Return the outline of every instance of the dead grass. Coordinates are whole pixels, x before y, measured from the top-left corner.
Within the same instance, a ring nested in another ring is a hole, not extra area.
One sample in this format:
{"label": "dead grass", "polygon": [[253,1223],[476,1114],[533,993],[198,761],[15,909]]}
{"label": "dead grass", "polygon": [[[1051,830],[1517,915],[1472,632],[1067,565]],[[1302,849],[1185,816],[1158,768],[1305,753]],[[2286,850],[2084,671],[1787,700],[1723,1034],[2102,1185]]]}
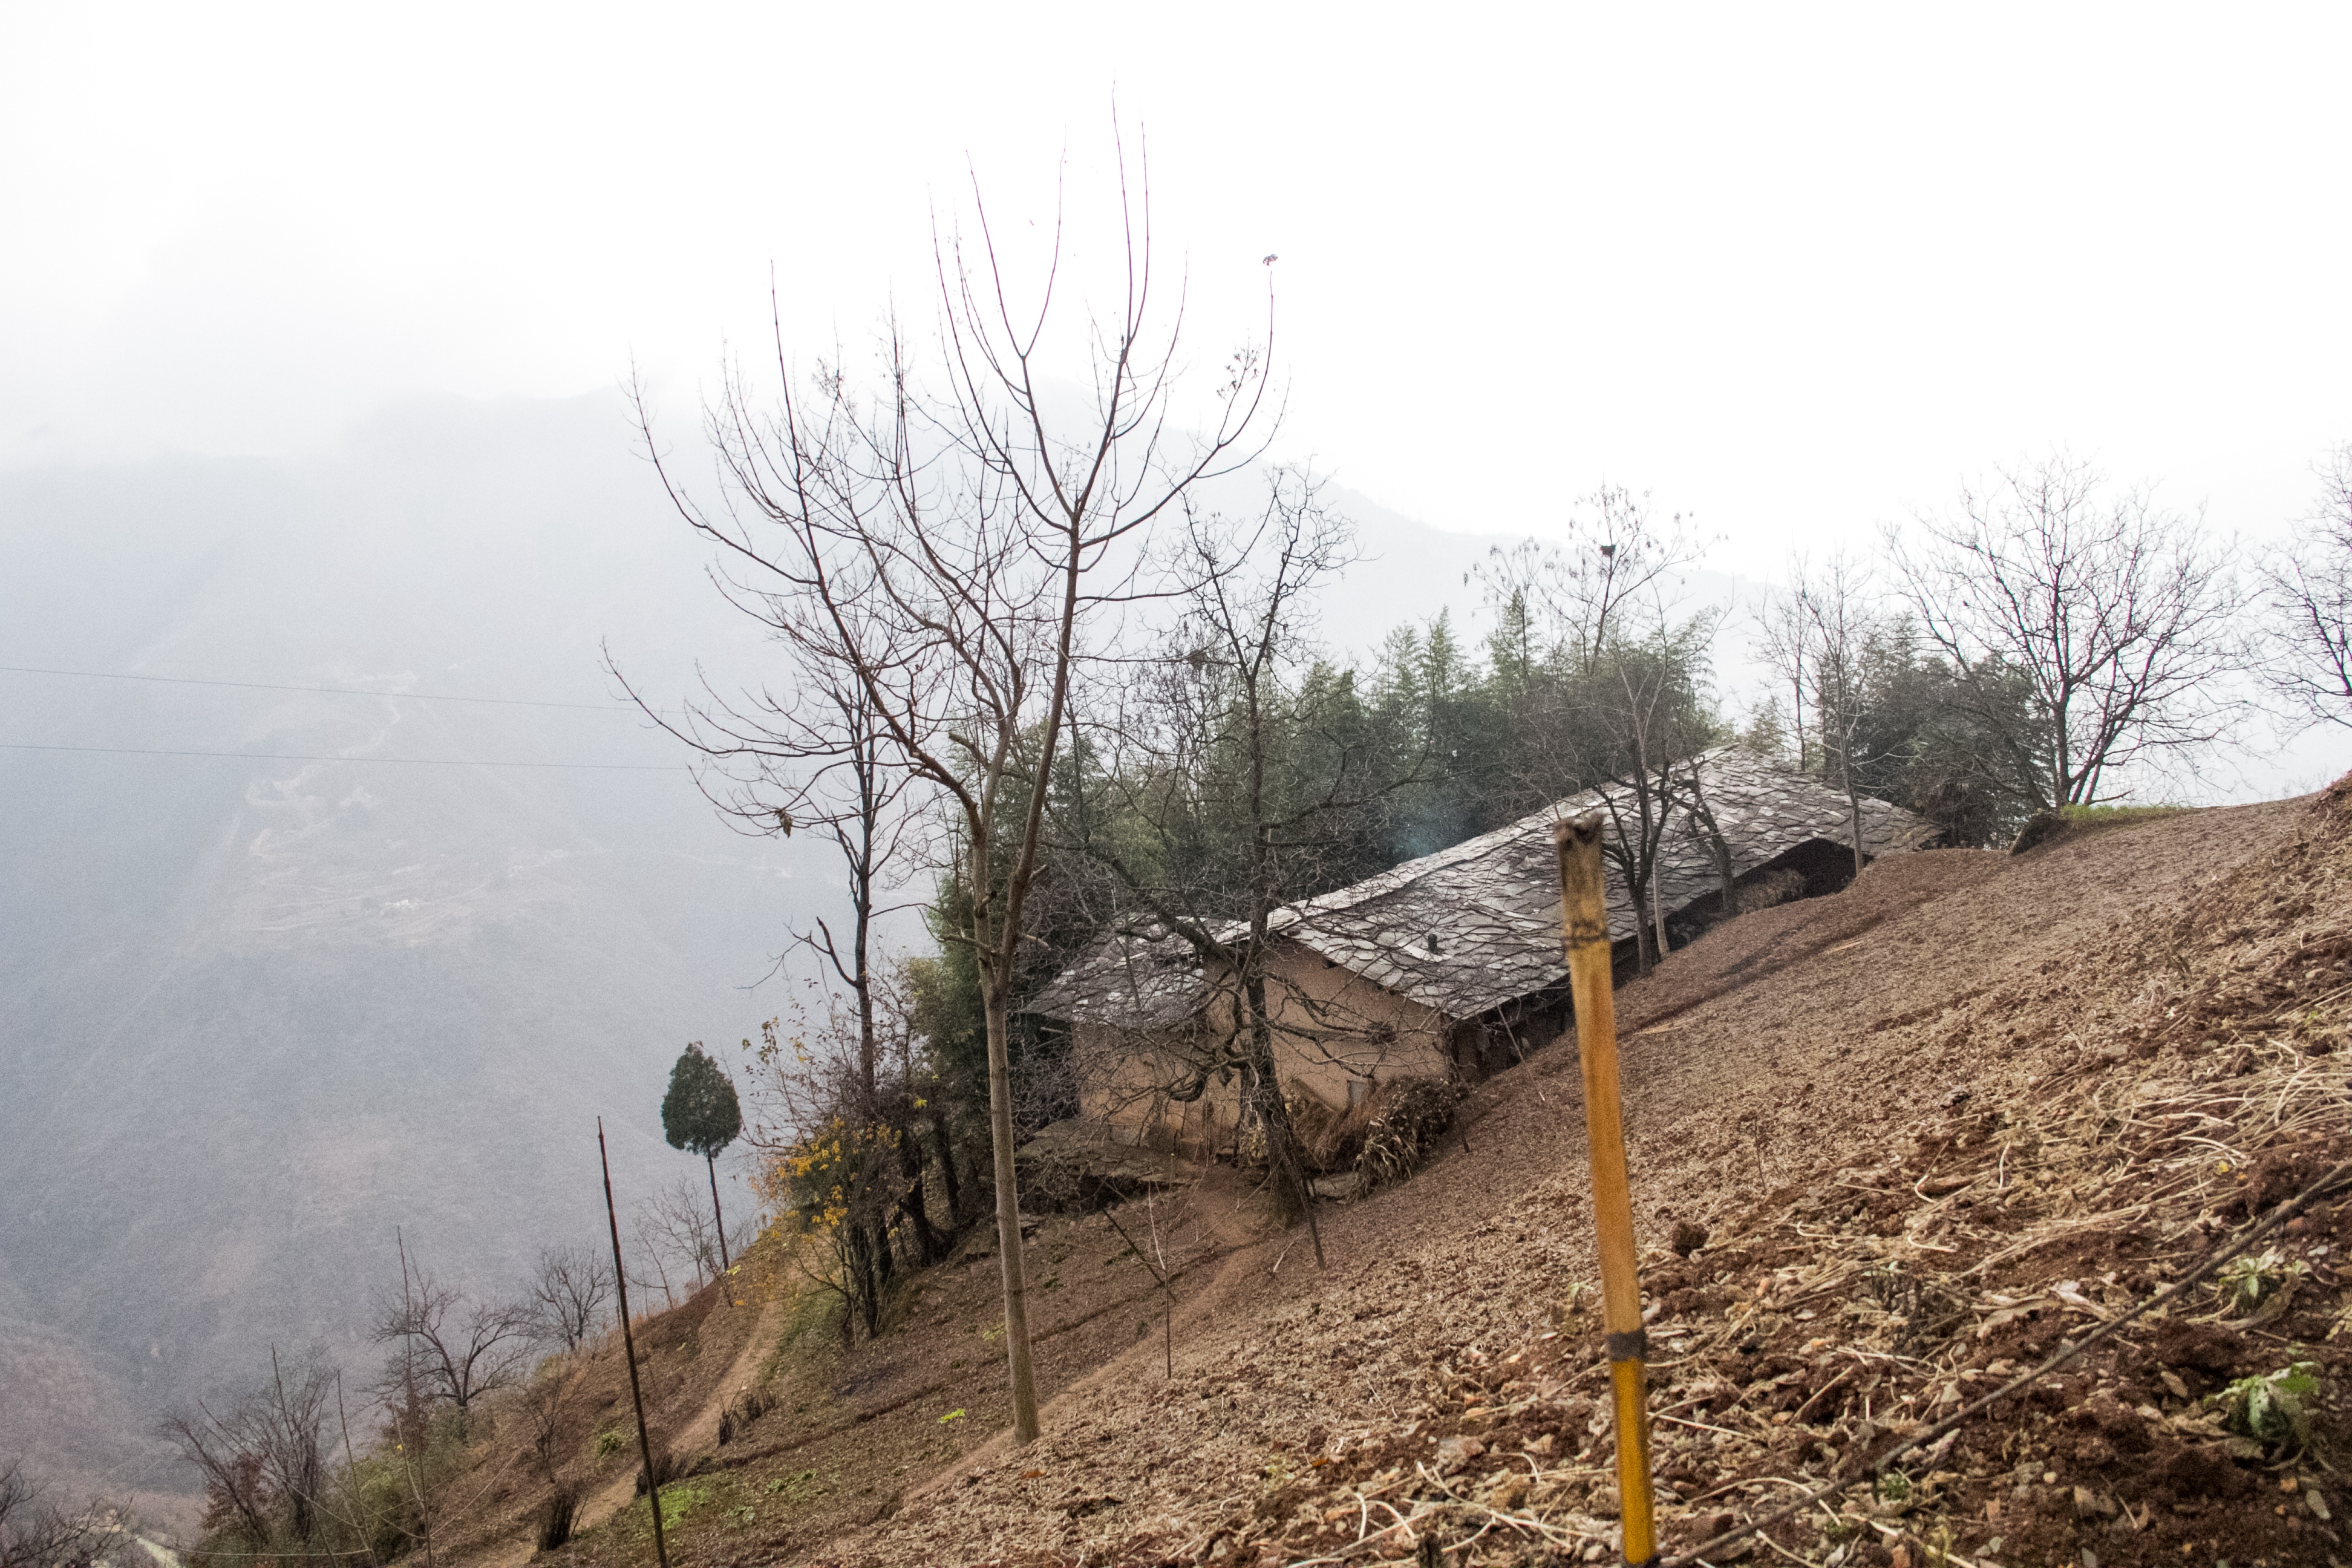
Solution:
{"label": "dead grass", "polygon": [[[2352,1147],[2352,890],[2340,796],[2153,818],[2014,857],[1945,851],[1883,862],[1844,894],[1753,913],[1711,932],[1622,994],[1632,1152],[1652,1316],[1657,1459],[1668,1544],[1692,1542],[1881,1453],[2169,1279],[2242,1218]],[[1376,1198],[1323,1211],[1328,1269],[1318,1272],[1298,1235],[1256,1240],[1247,1186],[1225,1170],[1166,1234],[1176,1274],[1174,1376],[1162,1374],[1156,1288],[1100,1221],[1053,1220],[1031,1246],[1045,1320],[1046,1436],[1025,1451],[1003,1445],[992,1258],[969,1255],[926,1278],[889,1337],[845,1357],[807,1338],[777,1361],[778,1405],[694,1475],[670,1544],[679,1563],[1559,1563],[1612,1557],[1615,1527],[1574,1057],[1559,1047],[1480,1089],[1428,1169]],[[1816,1508],[1744,1555],[1832,1564],[2026,1563],[2320,1563],[2342,1557],[2346,1278],[2336,1271],[2352,1215],[2327,1207],[2291,1226],[2265,1266],[2279,1283],[2252,1310],[2200,1290],[2196,1308],[2137,1324],[1901,1466],[1901,1480]],[[2289,1452],[2231,1432],[2221,1397],[2235,1379],[2313,1361],[2325,1382],[2308,1448]],[[567,1551],[575,1561],[615,1565],[651,1558],[625,1518]],[[1665,1249],[1677,1223],[1711,1233],[1687,1259]]]}
{"label": "dead grass", "polygon": [[[2018,858],[1946,853],[1877,867],[1846,895],[1753,915],[1709,935],[1626,993],[1627,1087],[1643,1228],[1658,1244],[1678,1219],[1714,1232],[1691,1260],[1648,1255],[1668,1540],[1688,1542],[1883,1448],[2159,1284],[2247,1207],[2347,1138],[2343,1037],[2352,914],[2336,808],[2293,804],[2158,819]],[[1325,1219],[1329,1271],[1275,1267],[1275,1245],[1237,1254],[1220,1312],[1180,1345],[1173,1382],[1106,1373],[1053,1406],[1040,1444],[952,1472],[884,1523],[793,1560],[835,1563],[1414,1563],[1431,1540],[1449,1563],[1600,1560],[1614,1528],[1572,1058],[1561,1051],[1496,1080],[1471,1102],[1467,1141],[1410,1184]],[[2345,1498],[2328,1468],[2344,1436],[2328,1404],[2308,1453],[2246,1452],[2211,1401],[2235,1377],[2312,1359],[2338,1387],[2338,1213],[2300,1221],[2281,1256],[2304,1269],[2294,1295],[2263,1323],[2188,1312],[2127,1333],[1905,1467],[1905,1484],[1782,1526],[1758,1556],[1823,1563],[2074,1562],[2086,1546],[2103,1562],[2326,1562]]]}

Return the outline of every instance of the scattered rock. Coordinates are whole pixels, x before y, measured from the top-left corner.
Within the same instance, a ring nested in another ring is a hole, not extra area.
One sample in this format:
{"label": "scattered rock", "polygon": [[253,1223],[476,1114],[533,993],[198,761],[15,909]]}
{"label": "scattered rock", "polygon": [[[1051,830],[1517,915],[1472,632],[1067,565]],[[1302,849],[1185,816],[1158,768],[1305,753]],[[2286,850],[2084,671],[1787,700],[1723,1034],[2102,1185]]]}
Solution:
{"label": "scattered rock", "polygon": [[1687,1221],[1678,1221],[1674,1226],[1671,1241],[1672,1249],[1678,1257],[1688,1258],[1705,1246],[1709,1237],[1709,1232],[1706,1226]]}
{"label": "scattered rock", "polygon": [[1445,1438],[1439,1443],[1437,1453],[1438,1468],[1442,1473],[1450,1474],[1461,1469],[1468,1461],[1483,1455],[1486,1451],[1485,1445],[1475,1437],[1458,1436]]}

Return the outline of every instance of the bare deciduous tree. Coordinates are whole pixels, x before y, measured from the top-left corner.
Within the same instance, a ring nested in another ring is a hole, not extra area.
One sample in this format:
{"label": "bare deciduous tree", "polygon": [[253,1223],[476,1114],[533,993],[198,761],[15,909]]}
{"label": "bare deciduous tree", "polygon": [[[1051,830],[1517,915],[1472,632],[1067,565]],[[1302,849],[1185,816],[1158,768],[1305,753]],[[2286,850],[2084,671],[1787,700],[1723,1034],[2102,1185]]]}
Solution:
{"label": "bare deciduous tree", "polygon": [[1263,351],[1245,347],[1230,361],[1205,434],[1187,438],[1171,427],[1181,307],[1163,321],[1155,302],[1146,192],[1130,202],[1121,154],[1122,226],[1112,243],[1125,263],[1114,316],[1083,321],[1090,385],[1075,395],[1046,380],[1065,309],[1058,221],[1033,308],[1015,305],[1016,280],[976,191],[972,237],[950,228],[937,242],[938,363],[929,376],[894,322],[871,402],[838,365],[823,366],[806,389],[779,354],[778,408],[766,413],[737,373],[706,424],[726,485],[723,503],[705,506],[662,472],[679,513],[719,549],[721,587],[733,604],[870,704],[893,763],[940,806],[965,895],[962,941],[975,951],[984,1004],[1007,1352],[1017,1442],[1037,1435],[1015,1171],[1008,1030],[1045,801],[1040,786],[1064,744],[1072,676],[1101,623],[1115,616],[1147,531],[1201,479],[1243,463],[1266,385]]}
{"label": "bare deciduous tree", "polygon": [[2289,546],[2273,552],[2263,565],[2263,579],[2282,643],[2264,672],[2274,688],[2312,720],[2352,726],[2352,443],[2346,443],[2318,466],[2322,497]]}
{"label": "bare deciduous tree", "polygon": [[94,1503],[78,1510],[62,1509],[47,1501],[18,1458],[0,1465],[0,1568],[93,1568],[115,1532],[104,1506]]}
{"label": "bare deciduous tree", "polygon": [[202,1477],[211,1514],[222,1524],[235,1527],[258,1550],[284,1542],[305,1545],[315,1539],[328,1499],[329,1476],[325,1456],[327,1415],[334,1402],[337,1373],[316,1346],[289,1368],[273,1347],[269,1382],[214,1403],[201,1400],[193,1409],[172,1411],[162,1419],[160,1431]]}
{"label": "bare deciduous tree", "polygon": [[1684,516],[1657,520],[1645,496],[1605,486],[1584,502],[1571,521],[1571,542],[1496,552],[1482,574],[1489,597],[1530,625],[1545,651],[1531,670],[1516,729],[1521,802],[1533,810],[1584,787],[1599,791],[1612,823],[1605,853],[1619,870],[1637,911],[1647,906],[1651,919],[1636,921],[1637,962],[1644,972],[1665,940],[1661,895],[1654,874],[1678,791],[1676,769],[1715,737],[1703,690],[1707,652],[1719,616],[1711,610],[1678,617],[1673,594],[1699,556],[1703,542]]}
{"label": "bare deciduous tree", "polygon": [[574,1393],[572,1370],[561,1363],[552,1363],[526,1384],[519,1402],[530,1446],[531,1462],[543,1479],[553,1485],[558,1479],[558,1468],[572,1415]]}
{"label": "bare deciduous tree", "polygon": [[1811,709],[1825,780],[1846,794],[1849,808],[1849,827],[1856,875],[1864,868],[1859,777],[1867,713],[1864,693],[1866,658],[1883,622],[1873,604],[1868,567],[1840,551],[1817,574],[1801,553],[1791,560],[1789,590],[1767,603],[1759,650],[1764,661],[1790,687],[1796,713],[1801,768],[1805,710]]}
{"label": "bare deciduous tree", "polygon": [[[2232,588],[2221,550],[2201,539],[2196,521],[2158,507],[2145,489],[2109,493],[2093,468],[2062,455],[2001,473],[1990,488],[1965,489],[1953,514],[1919,521],[1926,542],[1916,549],[1890,531],[1888,542],[1923,633],[1959,675],[1953,700],[1965,703],[1984,696],[1986,733],[2006,735],[2014,782],[2045,809],[2098,801],[2117,794],[2110,775],[2141,760],[2202,748],[2229,731],[2234,721],[2220,683],[2244,669],[2245,653],[2232,625]],[[2033,689],[2034,721],[2024,732],[2004,729],[1990,693],[2003,670],[2022,671]]]}
{"label": "bare deciduous tree", "polygon": [[544,1247],[539,1256],[536,1272],[526,1289],[538,1331],[548,1340],[561,1343],[567,1352],[577,1352],[603,1322],[605,1305],[613,1294],[610,1267],[592,1247]]}
{"label": "bare deciduous tree", "polygon": [[1376,775],[1361,745],[1336,732],[1340,690],[1328,670],[1313,663],[1311,595],[1354,557],[1352,526],[1320,504],[1316,484],[1299,472],[1275,470],[1262,513],[1238,524],[1192,508],[1169,565],[1181,616],[1155,656],[1114,666],[1082,708],[1074,758],[1059,775],[1054,828],[1060,847],[1112,872],[1095,924],[1135,923],[1185,945],[1213,990],[1200,1029],[1151,1047],[1173,1072],[1135,1080],[1152,1094],[1180,1100],[1199,1097],[1213,1076],[1237,1075],[1246,1115],[1263,1137],[1277,1212],[1314,1223],[1307,1179],[1277,1070],[1276,1040],[1368,1074],[1377,1020],[1333,1016],[1336,1007],[1288,984],[1268,963],[1278,914],[1290,900],[1326,889],[1344,825],[1400,784]]}
{"label": "bare deciduous tree", "polygon": [[437,1281],[419,1267],[399,1298],[381,1300],[371,1337],[394,1348],[380,1388],[388,1397],[414,1389],[428,1403],[446,1403],[457,1412],[461,1426],[474,1405],[488,1394],[515,1384],[528,1363],[532,1349],[533,1313],[523,1303],[477,1299]]}
{"label": "bare deciduous tree", "polygon": [[720,1271],[719,1246],[712,1213],[703,1203],[696,1184],[688,1177],[681,1177],[634,1205],[633,1226],[638,1244],[656,1268],[656,1279],[669,1305],[676,1302],[670,1274],[674,1268],[681,1279],[690,1275],[696,1289]]}
{"label": "bare deciduous tree", "polygon": [[[851,1073],[825,1075],[824,1089],[840,1098],[819,1120],[843,1114],[860,1125],[886,1123],[902,1179],[895,1186],[921,1264],[944,1258],[953,1238],[934,1223],[929,1211],[914,1097],[900,1082],[887,1095],[884,1087],[885,1030],[876,1013],[883,979],[875,963],[876,922],[907,907],[885,901],[903,878],[919,828],[908,806],[914,776],[898,763],[867,688],[837,662],[813,658],[803,645],[777,634],[794,671],[790,697],[765,690],[728,699],[709,688],[676,720],[639,700],[641,709],[710,762],[698,778],[705,794],[744,831],[762,834],[817,831],[833,840],[847,881],[848,921],[840,933],[824,916],[792,934],[793,945],[812,954],[853,1000],[858,1047]],[[887,1216],[860,1210],[854,1223],[875,1227],[856,1242],[865,1257],[888,1258]],[[770,1067],[790,1068],[771,1051],[765,1059]],[[953,1149],[942,1152],[951,1182]]]}

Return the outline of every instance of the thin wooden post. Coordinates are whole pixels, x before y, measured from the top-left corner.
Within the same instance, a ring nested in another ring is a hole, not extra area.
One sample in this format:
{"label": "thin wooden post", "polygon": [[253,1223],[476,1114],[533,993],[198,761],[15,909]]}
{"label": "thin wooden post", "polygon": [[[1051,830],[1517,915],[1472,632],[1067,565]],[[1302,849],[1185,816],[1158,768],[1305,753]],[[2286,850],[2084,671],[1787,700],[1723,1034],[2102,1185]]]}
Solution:
{"label": "thin wooden post", "polygon": [[1601,855],[1602,815],[1593,811],[1557,825],[1555,831],[1562,896],[1563,934],[1582,1070],[1606,1339],[1613,1392],[1624,1561],[1639,1566],[1658,1563],[1646,1405],[1646,1352],[1622,1120],[1612,988],[1612,945],[1608,928]]}
{"label": "thin wooden post", "polygon": [[615,1271],[615,1284],[631,1389],[657,1558],[662,1568],[668,1568],[658,1493],[634,1348],[623,1258],[604,1130],[600,1116],[597,1121],[601,1165],[607,1205]]}

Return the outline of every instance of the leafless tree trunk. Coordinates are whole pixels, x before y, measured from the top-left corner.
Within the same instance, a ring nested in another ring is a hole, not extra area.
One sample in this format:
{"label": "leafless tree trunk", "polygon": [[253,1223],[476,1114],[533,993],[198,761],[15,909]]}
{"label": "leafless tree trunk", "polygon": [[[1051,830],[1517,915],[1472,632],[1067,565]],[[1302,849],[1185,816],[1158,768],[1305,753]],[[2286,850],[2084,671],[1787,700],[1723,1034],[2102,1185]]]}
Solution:
{"label": "leafless tree trunk", "polygon": [[325,1419],[337,1378],[316,1347],[289,1372],[273,1346],[268,1381],[228,1396],[217,1409],[206,1402],[165,1415],[159,1429],[204,1478],[208,1493],[225,1505],[257,1552],[283,1542],[308,1546],[317,1536],[329,1479],[324,1453]]}
{"label": "leafless tree trunk", "polygon": [[613,1289],[610,1272],[592,1247],[543,1248],[527,1294],[537,1317],[539,1331],[575,1353],[595,1331]]}
{"label": "leafless tree trunk", "polygon": [[1817,573],[1801,554],[1791,557],[1789,589],[1768,607],[1759,654],[1792,689],[1801,722],[1805,706],[1813,709],[1824,780],[1843,792],[1848,802],[1851,847],[1856,876],[1864,868],[1858,769],[1868,761],[1860,754],[1867,715],[1864,662],[1872,639],[1882,630],[1882,618],[1874,605],[1868,568],[1841,551]]}
{"label": "leafless tree trunk", "polygon": [[0,1465],[0,1568],[91,1568],[117,1530],[109,1521],[110,1509],[95,1501],[77,1510],[61,1509],[45,1500],[40,1489],[26,1472],[21,1459],[12,1458]]}
{"label": "leafless tree trunk", "polygon": [[[1034,309],[1014,305],[1015,279],[975,189],[972,237],[949,230],[936,243],[940,367],[928,385],[907,338],[893,326],[884,344],[884,377],[868,402],[837,366],[821,366],[807,394],[778,349],[778,409],[763,414],[738,374],[706,423],[728,487],[724,505],[701,505],[661,471],[681,515],[719,548],[730,600],[870,704],[891,760],[940,806],[963,885],[983,999],[1008,1363],[1017,1442],[1037,1435],[1015,1171],[1009,1036],[1049,775],[1064,742],[1072,677],[1099,624],[1117,614],[1147,531],[1199,481],[1255,456],[1246,444],[1266,388],[1263,351],[1245,347],[1228,363],[1208,434],[1185,441],[1171,429],[1178,315],[1162,327],[1154,306],[1146,187],[1116,238],[1126,263],[1115,320],[1085,321],[1082,351],[1093,356],[1092,399],[1078,408],[1044,379],[1057,350],[1060,230],[1056,224]],[[661,462],[647,416],[646,444]]]}
{"label": "leafless tree trunk", "polygon": [[418,1269],[399,1300],[380,1301],[373,1338],[395,1348],[383,1387],[387,1394],[420,1386],[426,1400],[446,1403],[457,1411],[462,1430],[473,1406],[484,1396],[515,1383],[528,1362],[531,1345],[532,1314],[521,1303],[474,1299]]}
{"label": "leafless tree trunk", "polygon": [[672,1264],[691,1274],[696,1289],[719,1274],[721,1265],[717,1223],[712,1213],[705,1210],[700,1196],[689,1176],[682,1176],[633,1205],[633,1226],[641,1247],[654,1261],[667,1295],[667,1270]]}
{"label": "leafless tree trunk", "polygon": [[[1757,610],[1758,638],[1754,647],[1759,658],[1788,687],[1798,772],[1810,773],[1811,760],[1806,739],[1805,718],[1811,673],[1809,653],[1810,641],[1800,595],[1792,592],[1767,596]],[[1801,578],[1807,569],[1801,552],[1792,557],[1793,573]]]}
{"label": "leafless tree trunk", "polygon": [[1637,967],[1645,973],[1666,945],[1662,887],[1664,838],[1677,795],[1677,770],[1715,738],[1699,695],[1698,680],[1717,616],[1704,612],[1677,625],[1662,601],[1647,603],[1639,641],[1621,631],[1601,648],[1580,688],[1589,694],[1588,769],[1611,824],[1602,852],[1618,869],[1634,909]]}
{"label": "leafless tree trunk", "polygon": [[1311,594],[1354,558],[1351,524],[1322,507],[1315,482],[1300,473],[1275,470],[1260,514],[1239,522],[1193,510],[1169,566],[1169,592],[1183,608],[1156,655],[1123,662],[1090,690],[1078,720],[1078,759],[1057,799],[1056,846],[1111,872],[1094,925],[1142,924],[1188,948],[1214,995],[1206,1027],[1164,1062],[1147,1091],[1181,1101],[1198,1097],[1213,1077],[1237,1073],[1248,1111],[1265,1138],[1270,1188],[1284,1219],[1307,1218],[1318,1262],[1323,1257],[1307,1169],[1279,1073],[1283,1050],[1339,1061],[1376,1050],[1370,1020],[1339,1016],[1334,1004],[1301,994],[1270,968],[1278,916],[1294,899],[1326,889],[1341,825],[1418,775],[1376,777],[1361,752],[1331,737],[1330,689],[1314,680]]}
{"label": "leafless tree trunk", "polygon": [[[742,831],[761,835],[818,831],[833,840],[846,877],[849,920],[843,934],[824,916],[792,936],[793,947],[809,952],[853,999],[858,1024],[856,1068],[846,1112],[861,1124],[882,1120],[892,1127],[912,1177],[905,1201],[922,1263],[943,1257],[950,1241],[931,1222],[923,1202],[919,1143],[908,1105],[887,1103],[879,1076],[883,1047],[876,1016],[875,922],[906,906],[883,901],[901,878],[913,828],[906,805],[916,776],[897,761],[893,741],[866,685],[843,665],[778,632],[793,667],[793,683],[786,693],[761,689],[728,696],[709,686],[675,717],[637,693],[607,654],[607,666],[649,717],[709,761],[697,779],[705,795]],[[879,1258],[887,1258],[887,1237],[879,1229],[865,1242]]]}
{"label": "leafless tree trunk", "polygon": [[1532,775],[1525,794],[1549,803],[1585,787],[1599,789],[1612,823],[1606,853],[1622,879],[1633,909],[1638,967],[1646,973],[1664,938],[1662,896],[1654,882],[1669,820],[1675,767],[1712,739],[1699,700],[1699,671],[1717,617],[1709,612],[1677,620],[1673,595],[1703,546],[1688,520],[1677,514],[1661,523],[1645,496],[1607,486],[1580,504],[1570,545],[1497,552],[1483,574],[1489,595],[1522,604],[1546,627],[1551,694],[1539,721],[1514,738]]}
{"label": "leafless tree trunk", "polygon": [[[2233,589],[2221,550],[2202,541],[2198,521],[2158,508],[2145,489],[2107,495],[2098,472],[2063,455],[2003,473],[1989,490],[1963,490],[1956,513],[1918,522],[1926,542],[1915,550],[1890,531],[1888,544],[1925,635],[1959,671],[1961,695],[2013,669],[2032,685],[2038,723],[2011,745],[2017,782],[2045,809],[2099,801],[2118,793],[2109,776],[2138,761],[2193,752],[2228,733],[2236,721],[2220,689],[2226,677],[2244,671],[2248,657],[2232,623]],[[1989,701],[1981,720],[2003,729],[2001,712]]]}
{"label": "leafless tree trunk", "polygon": [[2262,569],[2271,610],[2283,634],[2279,654],[2271,659],[2264,672],[2273,688],[2312,720],[2352,726],[2352,443],[2346,443],[2318,467],[2323,497],[2289,547],[2273,552]]}
{"label": "leafless tree trunk", "polygon": [[1717,867],[1719,884],[1719,920],[1728,920],[1737,914],[1734,862],[1728,841],[1719,826],[1706,797],[1702,768],[1693,763],[1684,774],[1691,832],[1707,844]]}

